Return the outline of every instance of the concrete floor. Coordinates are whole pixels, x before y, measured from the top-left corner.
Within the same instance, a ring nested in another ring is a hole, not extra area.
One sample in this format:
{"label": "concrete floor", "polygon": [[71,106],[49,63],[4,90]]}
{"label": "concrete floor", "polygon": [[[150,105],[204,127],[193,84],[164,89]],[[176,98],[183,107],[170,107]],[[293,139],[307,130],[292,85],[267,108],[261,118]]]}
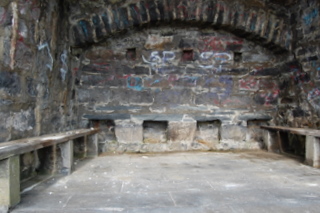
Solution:
{"label": "concrete floor", "polygon": [[192,212],[276,212],[320,212],[320,170],[302,164],[296,160],[274,154],[259,151],[255,152],[222,153],[210,152],[175,153],[167,154],[146,154],[118,155],[106,156],[84,161],[76,165],[77,169],[72,175],[59,178],[54,178],[43,183],[22,195],[22,202],[11,211],[15,213],[22,212],[34,212],[49,213],[64,212],[69,213],[100,212],[181,212],[185,213]]}

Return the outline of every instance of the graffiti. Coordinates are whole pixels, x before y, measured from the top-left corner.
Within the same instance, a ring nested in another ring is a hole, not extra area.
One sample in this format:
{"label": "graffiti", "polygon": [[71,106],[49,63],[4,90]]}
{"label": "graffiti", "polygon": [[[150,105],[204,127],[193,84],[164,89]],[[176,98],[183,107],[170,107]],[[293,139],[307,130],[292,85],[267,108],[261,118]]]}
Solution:
{"label": "graffiti", "polygon": [[143,61],[148,64],[149,64],[152,70],[160,72],[168,71],[172,69],[173,60],[175,59],[175,53],[171,51],[163,51],[162,54],[163,55],[161,58],[159,51],[153,51],[150,56],[148,60],[143,56],[142,57]]}
{"label": "graffiti", "polygon": [[246,79],[243,79],[239,80],[239,88],[240,90],[257,91],[259,88],[259,80],[258,80],[254,78],[250,78]]}
{"label": "graffiti", "polygon": [[60,57],[61,63],[62,63],[62,67],[60,69],[61,77],[64,82],[65,80],[68,69],[67,61],[68,59],[67,51],[65,50],[64,50]]}
{"label": "graffiti", "polygon": [[108,63],[102,62],[97,62],[87,65],[85,65],[82,70],[84,71],[93,72],[101,72],[110,71],[111,67],[112,66]]}
{"label": "graffiti", "polygon": [[228,98],[231,94],[233,89],[233,81],[232,77],[228,76],[220,76],[220,78],[219,79],[215,77],[209,78],[205,80],[204,87],[206,88],[210,88],[212,92],[213,91],[216,92],[221,100]]}
{"label": "graffiti", "polygon": [[38,5],[37,1],[31,0],[26,0],[22,2],[19,2],[20,14],[24,15],[30,13],[31,11],[31,15],[34,20],[39,20],[41,11]]}
{"label": "graffiti", "polygon": [[12,35],[11,40],[10,57],[11,61],[10,64],[10,68],[13,69],[14,69],[15,59],[15,55],[17,40],[17,34],[19,24],[18,23],[18,7],[16,2],[12,2],[11,5],[13,13],[12,20]]}
{"label": "graffiti", "polygon": [[231,63],[233,60],[233,54],[228,52],[218,52],[208,51],[206,52],[202,52],[200,55],[200,63],[199,67],[208,70],[206,69],[210,69],[212,70],[216,73],[219,73],[223,71],[223,65],[229,63]]}
{"label": "graffiti", "polygon": [[199,77],[193,76],[184,76],[180,78],[178,77],[169,77],[168,80],[172,85],[173,86],[180,86],[185,87],[189,86],[194,87],[192,86],[197,86],[197,84]]}
{"label": "graffiti", "polygon": [[46,41],[46,43],[39,45],[38,44],[38,49],[39,51],[44,50],[48,51],[47,52],[47,54],[50,59],[50,60],[46,65],[47,69],[48,68],[51,72],[53,68],[53,63],[54,61],[52,56],[51,53],[48,43]]}
{"label": "graffiti", "polygon": [[314,90],[309,91],[308,95],[307,97],[308,101],[313,101],[311,100],[319,99],[320,95],[320,90],[317,88],[312,89]]}
{"label": "graffiti", "polygon": [[131,89],[138,90],[136,91],[141,91],[143,88],[142,83],[142,79],[139,77],[128,77],[127,80],[127,87]]}
{"label": "graffiti", "polygon": [[319,12],[317,8],[313,8],[312,11],[305,15],[304,15],[303,19],[306,25],[310,25],[317,16],[318,16]]}
{"label": "graffiti", "polygon": [[207,52],[202,52],[200,55],[200,59],[203,61],[213,61],[211,60],[222,62],[220,63],[225,63],[233,60],[233,55],[231,53],[225,52],[215,52],[209,51]]}
{"label": "graffiti", "polygon": [[279,92],[281,92],[278,90],[274,90],[276,91],[265,92],[261,93],[257,95],[256,94],[255,100],[257,103],[262,105],[269,106],[275,104],[277,104],[277,101],[279,96]]}
{"label": "graffiti", "polygon": [[231,37],[227,36],[204,36],[199,39],[200,47],[199,49],[203,52],[214,51],[224,51],[228,48],[233,47],[241,47],[242,44],[243,46],[243,40],[241,39]]}

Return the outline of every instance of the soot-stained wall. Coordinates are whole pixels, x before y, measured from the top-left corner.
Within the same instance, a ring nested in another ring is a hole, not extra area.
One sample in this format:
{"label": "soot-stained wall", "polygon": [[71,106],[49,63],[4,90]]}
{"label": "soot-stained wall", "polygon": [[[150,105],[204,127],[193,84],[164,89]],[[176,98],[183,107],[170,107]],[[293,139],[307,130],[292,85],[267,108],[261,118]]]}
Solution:
{"label": "soot-stained wall", "polygon": [[[0,0],[0,122],[0,142],[5,142],[13,140],[51,133],[55,133],[70,129],[76,128],[73,104],[74,100],[72,95],[74,80],[69,69],[69,55],[68,34],[66,30],[68,24],[67,19],[62,1],[36,0]],[[42,167],[44,167],[44,159],[51,159],[53,150],[50,149],[31,152],[20,156],[21,172],[21,179],[26,179],[34,175]],[[51,167],[50,171],[56,170]]]}
{"label": "soot-stained wall", "polygon": [[319,34],[320,36],[319,25],[320,18],[319,14],[320,6],[319,1],[313,0],[306,1],[300,1],[291,8],[292,20],[292,27],[294,34],[294,53],[298,63],[291,67],[292,72],[286,74],[282,74],[279,79],[280,91],[280,101],[279,103],[277,124],[287,126],[296,127],[319,128],[320,92],[319,88],[320,84],[319,71],[320,73],[319,48]]}
{"label": "soot-stained wall", "polygon": [[[270,121],[275,117],[279,97],[278,74],[284,72],[289,72],[293,63],[290,54],[276,54],[254,43],[226,32],[207,28],[203,29],[193,27],[183,28],[178,26],[158,27],[131,31],[116,38],[110,38],[100,44],[90,47],[77,56],[79,58],[77,66],[72,69],[78,70],[79,81],[77,87],[77,99],[79,103],[79,112],[82,117],[83,121],[94,120],[126,120],[141,126],[144,121],[169,121],[168,132],[170,136],[170,122],[183,122],[192,120],[200,132],[202,122],[219,121],[220,133],[211,132],[224,143],[212,145],[205,144],[206,140],[201,139],[197,140],[196,134],[189,139],[194,142],[184,149],[199,148],[199,141],[201,147],[216,149],[243,148],[262,148],[262,141],[252,140],[247,134],[246,126],[248,120],[259,120]],[[141,142],[150,140],[141,136],[130,142]],[[168,141],[174,141],[169,135]]]}

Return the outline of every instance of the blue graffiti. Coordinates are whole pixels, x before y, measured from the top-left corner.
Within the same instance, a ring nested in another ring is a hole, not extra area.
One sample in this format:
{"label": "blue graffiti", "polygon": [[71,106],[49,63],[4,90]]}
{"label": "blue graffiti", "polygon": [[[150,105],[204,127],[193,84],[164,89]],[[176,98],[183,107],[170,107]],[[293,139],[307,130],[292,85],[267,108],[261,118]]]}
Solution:
{"label": "blue graffiti", "polygon": [[84,32],[86,38],[87,36],[88,38],[88,31],[86,23],[84,20],[81,20],[79,23],[83,32]]}
{"label": "blue graffiti", "polygon": [[161,80],[156,80],[152,83],[150,84],[153,85],[161,82],[159,81]]}
{"label": "blue graffiti", "polygon": [[142,81],[143,80],[139,77],[128,77],[127,80],[127,87],[131,89],[133,89],[139,91],[143,90]]}
{"label": "blue graffiti", "polygon": [[314,8],[311,12],[303,17],[304,21],[307,25],[310,25],[314,19],[315,18],[318,16],[319,12],[317,8]]}

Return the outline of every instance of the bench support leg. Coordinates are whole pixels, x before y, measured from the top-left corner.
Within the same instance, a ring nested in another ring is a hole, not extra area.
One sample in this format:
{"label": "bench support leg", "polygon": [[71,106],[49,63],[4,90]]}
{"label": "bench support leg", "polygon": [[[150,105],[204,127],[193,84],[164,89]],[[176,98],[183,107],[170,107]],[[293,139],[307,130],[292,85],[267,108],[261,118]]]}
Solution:
{"label": "bench support leg", "polygon": [[94,157],[98,156],[98,138],[97,134],[92,134],[94,135],[88,135],[86,139],[87,140],[86,145],[87,147],[86,152],[87,150],[86,156],[89,157]]}
{"label": "bench support leg", "polygon": [[62,143],[59,145],[61,150],[62,164],[62,169],[60,172],[67,175],[71,174],[73,169],[74,158],[73,149],[74,151],[73,144],[73,140],[70,140],[70,141],[63,143]]}
{"label": "bench support leg", "polygon": [[280,139],[279,135],[277,131],[264,130],[264,137],[265,145],[267,146],[267,150],[270,152],[273,152],[280,153]]}
{"label": "bench support leg", "polygon": [[0,207],[10,207],[14,206],[20,202],[20,160],[19,156],[15,156],[8,158],[9,159],[0,160]]}
{"label": "bench support leg", "polygon": [[320,142],[319,138],[312,136],[306,136],[306,162],[307,164],[312,166],[316,168],[320,168]]}

